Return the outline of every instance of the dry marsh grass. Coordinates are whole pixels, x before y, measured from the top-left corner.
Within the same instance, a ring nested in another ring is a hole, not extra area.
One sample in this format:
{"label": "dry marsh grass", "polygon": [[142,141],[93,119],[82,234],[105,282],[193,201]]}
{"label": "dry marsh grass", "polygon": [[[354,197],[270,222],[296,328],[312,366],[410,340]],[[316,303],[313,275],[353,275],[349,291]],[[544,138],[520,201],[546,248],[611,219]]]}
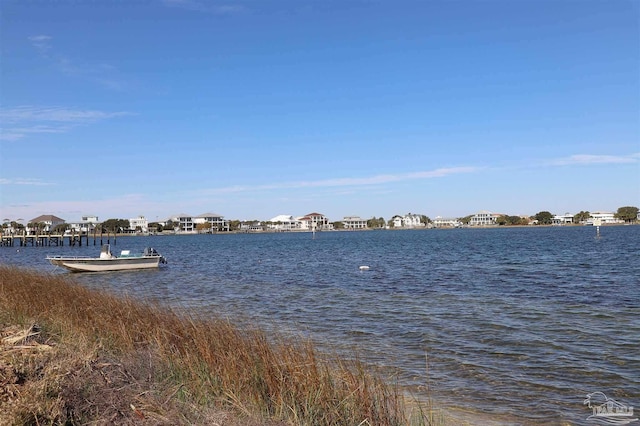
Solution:
{"label": "dry marsh grass", "polygon": [[43,274],[0,265],[0,330],[4,330],[0,356],[0,424],[190,424],[232,425],[381,425],[434,424],[433,411],[422,408],[407,410],[402,391],[370,372],[357,360],[321,359],[310,342],[269,336],[257,329],[241,329],[222,319],[173,312],[170,308],[81,287],[67,276]]}

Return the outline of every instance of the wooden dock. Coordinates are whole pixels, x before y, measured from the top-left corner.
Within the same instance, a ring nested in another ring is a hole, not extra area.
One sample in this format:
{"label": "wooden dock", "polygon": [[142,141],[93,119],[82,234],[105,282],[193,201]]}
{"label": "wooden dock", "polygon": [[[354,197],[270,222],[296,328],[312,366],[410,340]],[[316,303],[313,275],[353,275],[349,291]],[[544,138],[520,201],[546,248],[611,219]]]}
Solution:
{"label": "wooden dock", "polygon": [[90,245],[90,239],[93,239],[93,245],[103,244],[105,240],[107,244],[111,244],[111,236],[115,245],[116,235],[101,235],[95,234],[91,235],[85,234],[65,234],[67,235],[58,234],[18,235],[8,235],[2,234],[0,237],[0,246],[10,247],[19,246],[64,246],[66,241],[69,246],[75,246]]}

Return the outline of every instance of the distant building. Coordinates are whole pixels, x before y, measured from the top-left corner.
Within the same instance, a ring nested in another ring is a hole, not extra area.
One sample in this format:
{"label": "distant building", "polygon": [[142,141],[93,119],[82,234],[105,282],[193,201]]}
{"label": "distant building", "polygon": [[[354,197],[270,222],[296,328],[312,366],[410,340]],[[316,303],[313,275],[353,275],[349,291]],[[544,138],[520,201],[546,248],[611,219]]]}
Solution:
{"label": "distant building", "polygon": [[130,226],[129,224],[129,226],[130,230],[135,232],[138,231],[143,233],[147,233],[149,231],[148,220],[143,216],[138,216],[137,218],[129,219]]}
{"label": "distant building", "polygon": [[587,225],[593,225],[598,223],[603,224],[615,224],[624,223],[624,221],[616,218],[614,213],[610,212],[594,212],[590,214],[590,218],[586,222]]}
{"label": "distant building", "polygon": [[165,225],[170,221],[174,227],[174,231],[178,232],[187,233],[195,233],[195,224],[193,220],[192,216],[184,213],[180,213],[175,215],[170,216],[168,220],[164,222]]}
{"label": "distant building", "polygon": [[433,221],[433,226],[437,228],[448,227],[459,227],[463,224],[456,218],[444,218],[440,216],[436,216],[436,217]]}
{"label": "distant building", "polygon": [[502,215],[498,214],[492,213],[488,211],[482,211],[477,213],[471,217],[469,224],[471,226],[492,226],[497,225],[497,219]]}
{"label": "distant building", "polygon": [[264,227],[261,221],[250,221],[248,222],[242,222],[240,225],[240,230],[244,232],[260,232],[264,231]]}
{"label": "distant building", "polygon": [[348,216],[343,218],[342,222],[345,229],[366,229],[367,227],[367,220],[361,218],[357,216]]}
{"label": "distant building", "polygon": [[565,213],[564,215],[555,215],[552,219],[552,224],[555,225],[559,225],[572,224],[574,215],[573,215],[569,213]]}
{"label": "distant building", "polygon": [[98,216],[90,215],[85,215],[87,216],[82,216],[80,221],[73,222],[69,222],[69,231],[76,233],[92,233],[95,229],[99,222]]}
{"label": "distant building", "polygon": [[[39,229],[40,231],[49,232],[53,230],[57,225],[65,224],[65,220],[56,216],[52,215],[41,215],[29,221],[29,224],[44,224],[44,227]],[[27,227],[28,232],[37,230],[33,227]]]}
{"label": "distant building", "polygon": [[329,223],[329,220],[323,215],[319,213],[311,213],[297,219],[301,222],[301,229],[306,230],[328,230],[333,228]]}
{"label": "distant building", "polygon": [[396,215],[391,219],[394,228],[412,228],[425,227],[425,225],[421,220],[421,215],[409,213],[403,216]]}
{"label": "distant building", "polygon": [[300,230],[302,226],[302,222],[290,215],[279,215],[274,217],[269,220],[268,228],[272,230],[281,231],[291,231]]}
{"label": "distant building", "polygon": [[[185,213],[178,213],[170,216],[163,221],[157,222],[167,230],[170,230],[166,227],[170,222],[175,232],[182,233],[197,233],[199,227],[201,232],[205,232],[230,231],[230,223],[222,215],[215,213],[204,213],[195,217]],[[207,224],[204,231],[202,226],[197,226]]]}
{"label": "distant building", "polygon": [[222,215],[215,213],[204,213],[193,218],[194,225],[203,224],[209,224],[209,232],[225,231],[229,231],[230,227],[229,221],[225,219]]}

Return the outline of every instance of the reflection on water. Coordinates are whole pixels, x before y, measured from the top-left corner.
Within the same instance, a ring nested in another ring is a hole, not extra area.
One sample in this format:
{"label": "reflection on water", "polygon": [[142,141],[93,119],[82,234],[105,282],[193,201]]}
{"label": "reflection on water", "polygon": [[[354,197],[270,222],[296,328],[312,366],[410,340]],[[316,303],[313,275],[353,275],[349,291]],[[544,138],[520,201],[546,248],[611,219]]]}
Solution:
{"label": "reflection on water", "polygon": [[[153,245],[170,263],[161,270],[72,275],[77,280],[90,287],[103,287],[184,307],[250,321],[266,329],[312,337],[323,348],[351,356],[356,349],[363,360],[391,369],[401,384],[416,390],[428,382],[440,402],[489,414],[512,415],[526,423],[559,424],[566,421],[583,423],[590,412],[581,404],[588,393],[599,390],[637,407],[640,403],[640,226],[603,227],[598,240],[593,227],[344,232],[311,233],[128,237],[118,238],[116,248],[137,251]],[[43,260],[47,254],[97,255],[99,248],[92,245],[81,247],[0,247],[0,261],[60,273]]]}

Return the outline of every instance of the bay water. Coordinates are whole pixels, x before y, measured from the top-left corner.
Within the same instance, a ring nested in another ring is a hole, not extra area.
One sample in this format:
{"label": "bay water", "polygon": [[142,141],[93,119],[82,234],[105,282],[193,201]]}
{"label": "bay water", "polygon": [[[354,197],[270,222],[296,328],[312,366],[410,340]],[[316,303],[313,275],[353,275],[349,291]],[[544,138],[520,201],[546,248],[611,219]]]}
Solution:
{"label": "bay water", "polygon": [[[348,358],[355,356],[383,372],[390,382],[399,384],[418,400],[430,397],[442,408],[460,409],[472,417],[494,424],[586,424],[592,409],[583,403],[590,392],[602,392],[622,405],[640,407],[640,226],[607,226],[597,236],[595,227],[552,227],[422,230],[349,231],[340,232],[191,235],[120,237],[110,240],[114,254],[125,248],[135,253],[150,245],[167,258],[169,264],[159,270],[106,273],[73,274],[72,278],[86,286],[106,289],[208,315],[222,316],[242,325],[257,325],[268,332],[313,339],[319,349]],[[92,236],[87,246],[0,247],[0,262],[56,274],[69,272],[54,268],[44,259],[48,255],[99,255]]]}

